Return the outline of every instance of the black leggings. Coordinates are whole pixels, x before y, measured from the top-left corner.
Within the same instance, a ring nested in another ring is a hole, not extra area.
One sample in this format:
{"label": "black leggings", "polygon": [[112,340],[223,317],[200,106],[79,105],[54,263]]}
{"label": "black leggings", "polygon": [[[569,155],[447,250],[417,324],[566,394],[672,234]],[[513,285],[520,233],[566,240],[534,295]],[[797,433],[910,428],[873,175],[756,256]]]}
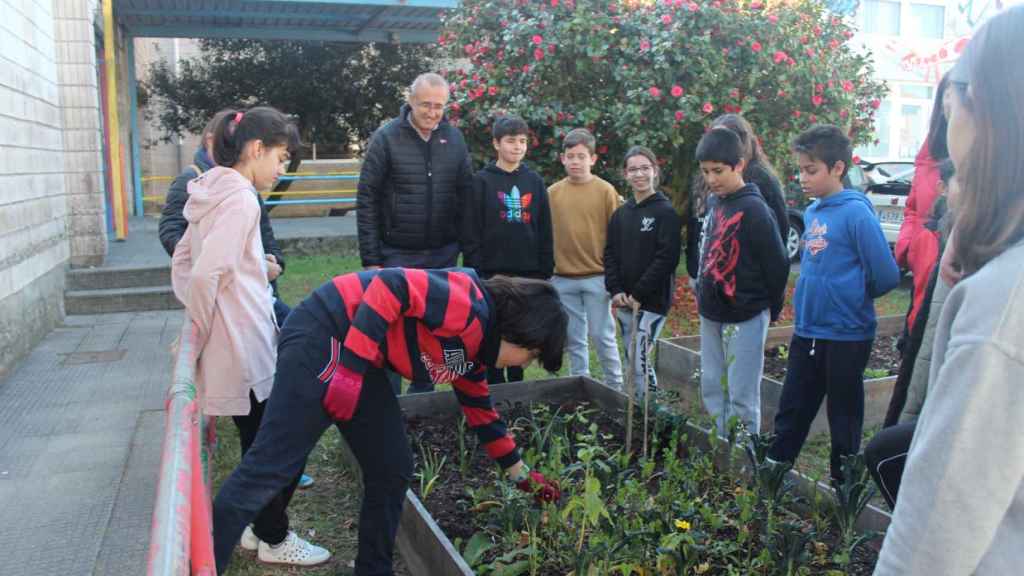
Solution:
{"label": "black leggings", "polygon": [[916,422],[908,422],[883,429],[870,440],[864,451],[865,460],[871,475],[890,508],[894,510],[904,468],[915,428]]}

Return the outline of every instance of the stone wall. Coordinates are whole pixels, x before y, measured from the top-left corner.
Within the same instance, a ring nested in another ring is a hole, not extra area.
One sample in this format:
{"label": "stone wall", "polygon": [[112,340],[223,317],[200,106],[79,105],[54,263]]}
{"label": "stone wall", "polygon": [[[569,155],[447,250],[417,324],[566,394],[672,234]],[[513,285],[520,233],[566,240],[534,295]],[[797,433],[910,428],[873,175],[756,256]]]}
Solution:
{"label": "stone wall", "polygon": [[68,239],[68,204],[66,196],[64,147],[53,0],[0,0],[0,109],[0,276],[0,375],[6,372],[17,358],[24,354],[62,318],[64,278],[70,255]]}

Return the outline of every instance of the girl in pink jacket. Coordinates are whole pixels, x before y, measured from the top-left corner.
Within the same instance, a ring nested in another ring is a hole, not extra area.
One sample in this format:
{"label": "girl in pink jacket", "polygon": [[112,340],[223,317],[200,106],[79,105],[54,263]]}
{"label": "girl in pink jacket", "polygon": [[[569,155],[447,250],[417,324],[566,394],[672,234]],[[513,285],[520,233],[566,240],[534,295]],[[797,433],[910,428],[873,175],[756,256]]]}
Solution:
{"label": "girl in pink jacket", "polygon": [[[213,159],[218,165],[190,182],[184,213],[189,225],[176,247],[172,260],[172,282],[176,297],[183,303],[192,326],[196,355],[196,380],[198,400],[205,415],[232,416],[237,427],[244,455],[255,438],[273,384],[278,332],[259,225],[260,213],[256,190],[269,189],[284,172],[292,151],[298,148],[298,131],[279,110],[268,107],[258,107],[245,111],[226,110],[218,114],[214,123]],[[242,538],[243,549],[258,550],[258,558],[263,562],[305,565],[323,563],[331,553],[302,539],[289,529],[286,508],[299,480],[298,476],[264,508]]]}

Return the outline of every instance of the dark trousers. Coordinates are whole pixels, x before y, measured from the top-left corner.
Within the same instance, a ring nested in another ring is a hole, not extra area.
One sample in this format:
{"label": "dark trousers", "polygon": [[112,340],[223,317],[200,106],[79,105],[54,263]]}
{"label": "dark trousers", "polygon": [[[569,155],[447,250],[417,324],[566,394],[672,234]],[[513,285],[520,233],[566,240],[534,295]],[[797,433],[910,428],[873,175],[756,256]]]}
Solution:
{"label": "dark trousers", "polygon": [[[455,267],[458,262],[459,246],[456,242],[435,249],[413,250],[396,248],[383,243],[381,247],[381,252],[383,259],[382,267],[399,267],[423,269],[435,269]],[[433,381],[411,381],[407,389],[408,394],[422,393],[434,391],[435,387]],[[388,378],[391,385],[396,392],[400,390],[401,377],[396,373],[389,370]]]}
{"label": "dark trousers", "polygon": [[807,437],[811,425],[823,400],[827,398],[827,413],[831,438],[830,472],[833,480],[842,481],[840,456],[859,452],[864,416],[864,398],[863,373],[869,358],[873,340],[859,341],[813,340],[794,335],[791,340],[786,376],[778,412],[775,418],[775,441],[769,452],[771,459],[789,462],[795,461]]}
{"label": "dark trousers", "polygon": [[[302,473],[301,470],[298,475],[285,487],[269,500],[253,521],[253,532],[259,539],[272,545],[280,544],[286,538],[289,528],[289,523],[286,511]],[[250,391],[250,413],[243,416],[232,416],[233,421],[238,429],[242,455],[243,459],[251,447],[257,435],[265,410],[267,401],[258,402],[254,393]]]}
{"label": "dark trousers", "polygon": [[917,422],[907,422],[883,429],[869,441],[864,451],[865,461],[872,477],[891,510],[894,510],[904,468],[915,428]]}
{"label": "dark trousers", "polygon": [[328,383],[319,376],[332,374],[331,337],[335,336],[300,305],[292,311],[282,329],[274,388],[254,442],[238,467],[223,484],[214,501],[214,545],[218,573],[224,572],[245,527],[273,497],[300,475],[306,458],[326,429],[335,423],[361,467],[364,494],[359,523],[359,541],[355,567],[356,576],[391,575],[394,543],[406,490],[412,476],[412,456],[397,400],[382,370],[372,369],[367,372],[356,410],[351,421],[336,424],[321,406]]}
{"label": "dark trousers", "polygon": [[487,368],[487,380],[489,384],[496,384],[508,382],[516,382],[524,380],[524,371],[523,367],[511,366],[503,369],[499,368]]}
{"label": "dark trousers", "polygon": [[283,327],[285,321],[291,310],[290,307],[279,299],[275,297],[273,305],[273,310],[278,327]]}

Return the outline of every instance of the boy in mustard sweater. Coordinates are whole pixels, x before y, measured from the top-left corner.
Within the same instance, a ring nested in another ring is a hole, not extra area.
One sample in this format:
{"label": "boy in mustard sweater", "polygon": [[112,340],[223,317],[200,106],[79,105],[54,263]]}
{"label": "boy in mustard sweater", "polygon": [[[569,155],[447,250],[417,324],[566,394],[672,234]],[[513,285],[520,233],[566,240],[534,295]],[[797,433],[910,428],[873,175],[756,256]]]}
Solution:
{"label": "boy in mustard sweater", "polygon": [[555,274],[552,281],[569,316],[567,347],[572,375],[589,375],[589,359],[587,335],[594,341],[607,386],[622,389],[622,368],[615,337],[615,329],[610,308],[610,299],[605,288],[603,255],[609,221],[620,203],[619,195],[611,184],[590,172],[596,161],[596,139],[588,130],[580,128],[569,131],[563,142],[562,162],[568,176],[548,188],[554,240]]}

